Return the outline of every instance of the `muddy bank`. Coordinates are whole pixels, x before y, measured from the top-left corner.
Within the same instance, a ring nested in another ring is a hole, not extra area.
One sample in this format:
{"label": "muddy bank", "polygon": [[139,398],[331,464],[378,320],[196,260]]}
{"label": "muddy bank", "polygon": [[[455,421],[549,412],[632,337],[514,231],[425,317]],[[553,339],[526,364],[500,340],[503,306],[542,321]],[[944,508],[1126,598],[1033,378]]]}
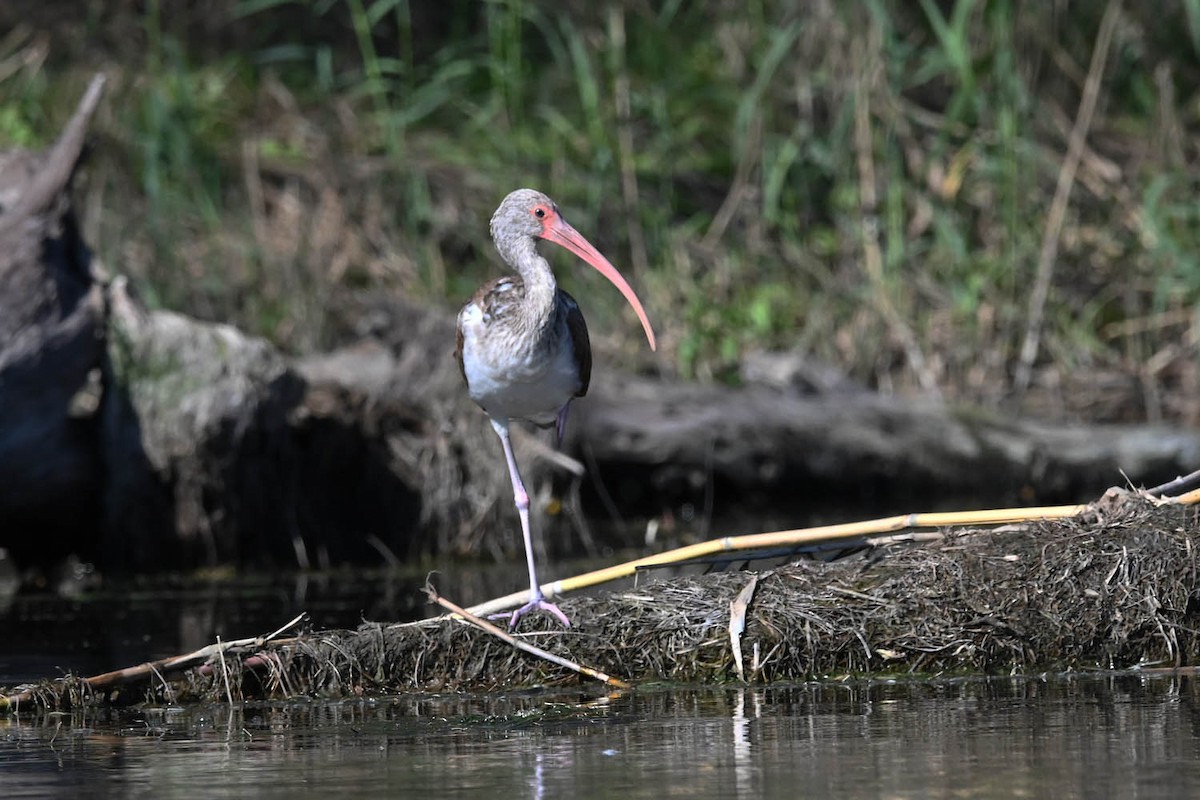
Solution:
{"label": "muddy bank", "polygon": [[[559,601],[577,625],[565,631],[541,617],[527,618],[522,631],[538,647],[635,683],[674,681],[710,683],[737,679],[730,633],[731,601],[756,577],[740,644],[746,680],[752,683],[881,674],[998,673],[1199,666],[1200,553],[1193,543],[1200,532],[1200,515],[1195,507],[1158,503],[1115,489],[1080,515],[1064,520],[981,529],[944,530],[933,542],[882,544],[836,562],[803,561],[757,573],[743,571],[645,582],[636,588]],[[444,618],[409,624],[366,623],[355,631],[329,630],[241,643],[235,647],[94,685],[75,679],[27,687],[22,702],[46,708],[113,703],[180,703],[290,697],[336,698],[413,691],[481,690],[574,683],[583,680],[575,673],[519,651],[461,621]]]}

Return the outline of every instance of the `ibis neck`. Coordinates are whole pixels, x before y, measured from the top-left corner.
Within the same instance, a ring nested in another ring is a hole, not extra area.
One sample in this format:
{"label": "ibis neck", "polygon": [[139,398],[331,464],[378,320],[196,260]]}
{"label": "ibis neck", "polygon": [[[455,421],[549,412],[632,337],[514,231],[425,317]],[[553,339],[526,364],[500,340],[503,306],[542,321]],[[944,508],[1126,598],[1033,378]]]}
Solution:
{"label": "ibis neck", "polygon": [[525,238],[514,248],[514,252],[501,252],[503,256],[518,270],[525,286],[525,307],[531,326],[536,330],[542,330],[553,324],[557,288],[555,279],[547,261],[537,252],[534,238]]}

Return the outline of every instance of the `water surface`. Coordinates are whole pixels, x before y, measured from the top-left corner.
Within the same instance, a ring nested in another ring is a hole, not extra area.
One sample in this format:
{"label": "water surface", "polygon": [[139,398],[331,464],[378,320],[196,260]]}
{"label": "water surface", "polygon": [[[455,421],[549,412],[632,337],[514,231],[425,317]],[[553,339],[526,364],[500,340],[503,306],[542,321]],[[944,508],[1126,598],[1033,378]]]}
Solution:
{"label": "water surface", "polygon": [[[339,702],[302,702],[96,711],[0,717],[0,797],[198,797],[365,798],[403,796],[484,798],[843,797],[847,798],[1134,797],[1200,797],[1200,718],[1195,678],[1128,673],[1030,678],[837,682],[746,688],[647,687],[613,696],[592,685],[570,691],[528,691],[505,694],[378,697]],[[174,584],[85,585],[68,592],[24,592],[0,603],[0,686],[71,672],[93,674],[195,649],[213,641],[265,634],[305,610],[316,627],[354,627],[361,619],[394,620],[423,616],[423,573],[365,579],[361,575],[259,576]],[[466,605],[512,590],[513,572],[468,568],[436,578]]]}
{"label": "water surface", "polygon": [[1123,675],[1054,678],[842,683],[756,688],[652,688],[611,696],[587,690],[482,695],[406,696],[333,703],[285,703],[41,716],[0,720],[0,771],[5,797],[80,796],[109,797],[359,797],[406,796],[518,798],[807,797],[889,798],[1084,797],[1183,797],[1200,795],[1200,727],[1194,678]]}

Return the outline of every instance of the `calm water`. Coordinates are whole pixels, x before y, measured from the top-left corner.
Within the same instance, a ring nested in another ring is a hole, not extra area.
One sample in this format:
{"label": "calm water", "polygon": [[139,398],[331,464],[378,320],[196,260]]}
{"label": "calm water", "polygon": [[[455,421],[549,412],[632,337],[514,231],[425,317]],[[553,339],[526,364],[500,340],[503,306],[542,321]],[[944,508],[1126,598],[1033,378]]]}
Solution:
{"label": "calm water", "polygon": [[[403,696],[338,703],[300,703],[131,710],[0,719],[0,797],[326,797],[335,792],[339,800],[388,796],[519,798],[806,797],[892,798],[1081,797],[1157,798],[1200,797],[1200,721],[1197,678],[1122,674],[1051,678],[816,684],[762,688],[649,688],[610,697],[592,686],[566,693],[528,692],[504,695]],[[80,591],[72,596],[20,594],[0,604],[0,686],[71,671],[90,674],[190,650],[216,640],[266,633],[306,609],[318,626],[353,626],[360,619],[399,619],[421,615],[422,576],[378,581],[295,578]],[[461,589],[457,599],[472,602],[509,591],[512,575],[502,572],[494,584],[467,585],[454,574],[439,581]]]}
{"label": "calm water", "polygon": [[0,787],[4,797],[317,797],[335,793],[340,798],[399,796],[522,798],[803,797],[922,798],[1021,797],[1193,797],[1200,794],[1200,723],[1194,679],[1122,676],[1048,680],[1009,679],[752,688],[642,690],[610,698],[586,693],[403,697],[333,704],[292,704],[176,709],[0,721]]}

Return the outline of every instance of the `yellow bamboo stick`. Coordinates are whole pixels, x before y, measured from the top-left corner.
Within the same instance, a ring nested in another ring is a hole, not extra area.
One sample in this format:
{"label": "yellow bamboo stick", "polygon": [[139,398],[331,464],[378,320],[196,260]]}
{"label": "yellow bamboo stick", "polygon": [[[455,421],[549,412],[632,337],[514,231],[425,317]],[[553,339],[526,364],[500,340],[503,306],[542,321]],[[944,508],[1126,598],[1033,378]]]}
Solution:
{"label": "yellow bamboo stick", "polygon": [[[542,590],[547,598],[631,576],[640,568],[676,563],[721,553],[785,546],[795,546],[895,532],[908,529],[969,525],[1000,524],[1041,519],[1055,519],[1073,516],[1086,509],[1085,504],[1059,506],[984,510],[960,512],[934,512],[906,514],[866,521],[719,538],[648,556],[542,585]],[[468,609],[473,614],[484,616],[527,603],[529,591],[525,590],[479,604]]]}
{"label": "yellow bamboo stick", "polygon": [[1173,499],[1178,503],[1186,505],[1196,504],[1200,503],[1200,489],[1196,489],[1174,498]]}

